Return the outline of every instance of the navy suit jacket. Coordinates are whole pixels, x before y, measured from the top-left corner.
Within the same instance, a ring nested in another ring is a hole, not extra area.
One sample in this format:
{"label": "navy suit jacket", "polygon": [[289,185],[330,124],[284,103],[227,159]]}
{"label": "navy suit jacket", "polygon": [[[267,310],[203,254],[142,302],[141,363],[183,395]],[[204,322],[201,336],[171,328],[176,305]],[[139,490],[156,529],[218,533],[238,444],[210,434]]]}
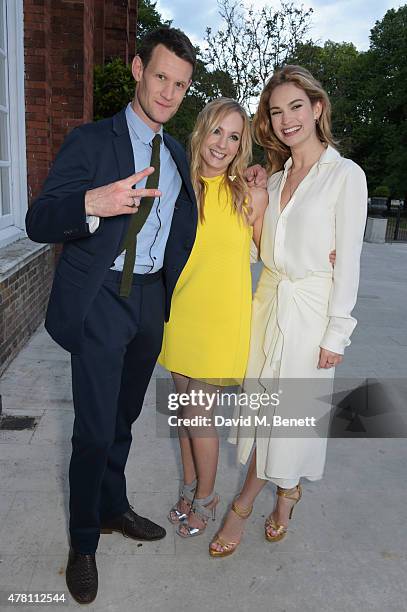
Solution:
{"label": "navy suit jacket", "polygon": [[[131,216],[125,215],[100,219],[100,225],[95,233],[90,234],[86,220],[84,200],[86,191],[127,177],[135,172],[133,152],[124,109],[113,117],[77,127],[66,138],[54,162],[40,195],[32,204],[27,212],[26,221],[27,234],[33,241],[43,243],[63,243],[63,250],[58,262],[48,305],[45,326],[56,342],[72,353],[80,353],[85,318],[107,272],[119,253]],[[171,297],[178,278],[189,257],[195,238],[197,223],[197,205],[189,173],[189,168],[184,149],[176,140],[164,133],[164,142],[169,150],[182,178],[182,184],[176,203],[164,257],[163,274],[166,291],[165,318],[169,318]]]}

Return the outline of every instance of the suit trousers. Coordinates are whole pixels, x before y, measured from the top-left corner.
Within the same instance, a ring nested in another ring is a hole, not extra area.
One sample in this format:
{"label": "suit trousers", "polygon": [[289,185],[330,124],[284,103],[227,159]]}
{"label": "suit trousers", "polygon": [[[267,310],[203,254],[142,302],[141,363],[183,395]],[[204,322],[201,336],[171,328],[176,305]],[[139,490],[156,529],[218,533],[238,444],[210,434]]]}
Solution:
{"label": "suit trousers", "polygon": [[141,411],[146,390],[161,348],[164,322],[165,290],[161,272],[145,275],[134,275],[130,296],[126,299],[119,296],[121,273],[109,270],[85,320],[85,336],[82,352],[71,355],[73,399],[75,415],[72,440],[72,453],[69,471],[70,499],[69,503],[70,515],[69,527],[72,547],[79,553],[92,553],[96,551],[100,535],[100,526],[103,521],[119,516],[129,509],[126,489],[125,468],[132,440],[131,428]]}

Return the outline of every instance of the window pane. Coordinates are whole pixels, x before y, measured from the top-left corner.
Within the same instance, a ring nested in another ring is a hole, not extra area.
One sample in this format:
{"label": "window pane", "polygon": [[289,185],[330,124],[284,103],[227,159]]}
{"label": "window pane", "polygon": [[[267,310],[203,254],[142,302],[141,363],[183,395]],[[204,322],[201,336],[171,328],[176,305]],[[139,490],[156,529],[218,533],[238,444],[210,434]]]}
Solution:
{"label": "window pane", "polygon": [[0,0],[0,49],[4,50],[5,52],[5,39],[4,35],[5,25],[4,1],[5,0]]}
{"label": "window pane", "polygon": [[9,161],[8,144],[7,116],[5,113],[0,111],[0,161]]}
{"label": "window pane", "polygon": [[6,106],[6,72],[5,57],[0,57],[0,105],[2,106]]}
{"label": "window pane", "polygon": [[1,211],[0,211],[2,215],[9,214],[10,212],[10,201],[9,178],[9,168],[0,168],[0,201]]}

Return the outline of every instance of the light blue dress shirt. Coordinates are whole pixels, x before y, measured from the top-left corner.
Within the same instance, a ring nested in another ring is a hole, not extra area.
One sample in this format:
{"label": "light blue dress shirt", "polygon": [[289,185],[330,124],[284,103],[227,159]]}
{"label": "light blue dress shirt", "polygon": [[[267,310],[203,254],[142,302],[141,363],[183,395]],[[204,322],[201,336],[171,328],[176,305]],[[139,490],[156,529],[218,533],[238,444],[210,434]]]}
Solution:
{"label": "light blue dress shirt", "polygon": [[[169,233],[176,200],[181,189],[182,181],[176,165],[163,141],[163,130],[162,125],[159,132],[161,136],[160,155],[160,173],[158,189],[162,192],[162,196],[155,199],[149,215],[137,237],[136,254],[134,272],[139,274],[152,273],[161,269],[163,265],[164,253]],[[150,166],[152,147],[152,140],[156,133],[142,121],[140,117],[134,112],[130,102],[126,109],[126,118],[133,150],[135,173]],[[119,271],[123,269],[125,253],[121,253],[116,259],[111,269]],[[138,189],[145,187],[147,176],[136,185]],[[92,222],[92,218],[88,218],[90,232],[98,227]]]}

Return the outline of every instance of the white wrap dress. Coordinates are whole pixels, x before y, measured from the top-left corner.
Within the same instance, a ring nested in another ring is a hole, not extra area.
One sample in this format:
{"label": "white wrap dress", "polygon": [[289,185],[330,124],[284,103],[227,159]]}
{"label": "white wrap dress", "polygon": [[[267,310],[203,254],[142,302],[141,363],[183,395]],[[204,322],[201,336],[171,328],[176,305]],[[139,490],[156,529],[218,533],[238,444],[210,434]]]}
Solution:
{"label": "white wrap dress", "polygon": [[[249,357],[244,388],[247,393],[287,389],[286,398],[300,398],[296,405],[282,401],[278,407],[264,406],[254,413],[251,408],[237,407],[234,414],[234,422],[251,415],[250,423],[233,425],[228,439],[236,445],[239,462],[246,463],[255,443],[258,478],[271,480],[282,487],[289,488],[298,483],[300,476],[317,481],[323,474],[326,452],[326,436],[309,428],[301,437],[285,437],[280,427],[275,427],[269,417],[313,414],[322,417],[330,412],[334,369],[317,369],[320,346],[342,355],[357,321],[350,315],[357,299],[360,258],[367,212],[367,188],[364,172],[352,161],[344,158],[330,145],[301,183],[280,215],[280,197],[293,159],[287,161],[283,170],[272,175],[268,181],[269,204],[265,213],[259,254],[264,265],[253,300]],[[268,417],[268,426],[256,424],[254,414]],[[334,269],[329,261],[329,252],[336,248],[336,261]],[[301,382],[292,384],[292,379],[308,379]]]}

